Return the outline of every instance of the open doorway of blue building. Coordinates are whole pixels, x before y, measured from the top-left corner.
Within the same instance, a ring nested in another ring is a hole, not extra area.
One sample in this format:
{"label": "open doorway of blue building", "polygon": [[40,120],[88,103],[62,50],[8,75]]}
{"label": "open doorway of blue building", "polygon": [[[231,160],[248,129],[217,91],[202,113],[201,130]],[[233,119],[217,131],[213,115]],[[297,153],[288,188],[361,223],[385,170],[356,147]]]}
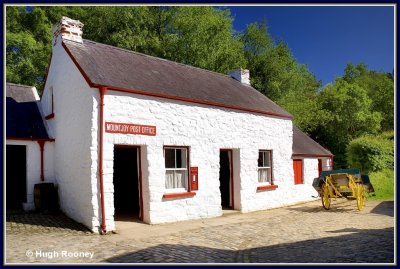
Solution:
{"label": "open doorway of blue building", "polygon": [[114,216],[114,221],[142,221],[143,217],[141,183],[141,164],[140,147],[137,146],[114,145],[114,172],[113,176],[114,192],[114,207],[115,211]]}
{"label": "open doorway of blue building", "polygon": [[220,170],[219,177],[220,185],[221,201],[221,205],[223,210],[232,209],[234,208],[233,189],[234,188],[233,183],[233,172],[232,153],[232,149],[220,149]]}

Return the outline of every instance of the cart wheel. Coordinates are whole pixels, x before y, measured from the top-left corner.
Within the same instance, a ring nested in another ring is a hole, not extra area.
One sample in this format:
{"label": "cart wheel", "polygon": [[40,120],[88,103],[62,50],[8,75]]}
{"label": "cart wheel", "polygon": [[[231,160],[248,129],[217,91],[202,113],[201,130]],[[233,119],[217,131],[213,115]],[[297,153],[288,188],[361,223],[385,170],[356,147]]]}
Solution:
{"label": "cart wheel", "polygon": [[331,203],[331,199],[329,193],[329,186],[328,184],[324,184],[322,188],[322,193],[321,197],[322,201],[322,206],[323,204],[324,209],[329,210],[330,208]]}
{"label": "cart wheel", "polygon": [[358,184],[357,189],[357,206],[358,210],[360,210],[364,207],[365,201],[365,196],[363,184]]}

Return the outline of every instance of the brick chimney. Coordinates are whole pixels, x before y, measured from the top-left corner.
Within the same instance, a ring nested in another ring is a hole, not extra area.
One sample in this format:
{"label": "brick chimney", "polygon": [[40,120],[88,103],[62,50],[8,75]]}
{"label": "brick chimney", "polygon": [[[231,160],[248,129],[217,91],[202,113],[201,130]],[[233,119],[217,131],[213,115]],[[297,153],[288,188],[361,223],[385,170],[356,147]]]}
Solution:
{"label": "brick chimney", "polygon": [[82,23],[78,20],[74,20],[70,18],[63,16],[59,22],[53,26],[53,45],[54,47],[57,43],[60,36],[62,38],[61,39],[74,41],[76,42],[83,43],[82,36],[82,29],[84,25],[83,23]]}
{"label": "brick chimney", "polygon": [[229,72],[229,75],[233,78],[246,85],[250,85],[250,77],[249,70],[245,69],[236,69],[238,70],[233,70]]}

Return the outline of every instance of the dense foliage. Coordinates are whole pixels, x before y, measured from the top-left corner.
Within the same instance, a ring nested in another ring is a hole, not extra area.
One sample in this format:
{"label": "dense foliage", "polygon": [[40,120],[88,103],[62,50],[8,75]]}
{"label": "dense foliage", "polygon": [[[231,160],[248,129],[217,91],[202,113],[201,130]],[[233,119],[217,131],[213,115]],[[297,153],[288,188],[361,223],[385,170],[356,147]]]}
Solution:
{"label": "dense foliage", "polygon": [[394,166],[394,139],[393,141],[394,133],[392,132],[387,132],[378,136],[363,136],[355,139],[350,142],[348,146],[347,151],[348,164],[353,167],[359,167],[363,173],[367,174],[371,172],[376,172],[388,168],[393,170]]}
{"label": "dense foliage", "polygon": [[41,89],[51,53],[52,27],[64,15],[84,22],[84,38],[103,43],[156,56],[226,74],[229,70],[247,66],[245,60],[242,49],[242,44],[232,27],[232,18],[228,10],[215,9],[211,7],[168,7],[132,6],[64,7],[38,7],[28,8],[17,6],[19,7],[7,7],[6,15],[7,81],[17,83],[33,85]]}
{"label": "dense foliage", "polygon": [[308,69],[306,65],[298,63],[287,44],[282,40],[276,41],[268,32],[267,22],[256,22],[249,24],[243,32],[238,33],[233,30],[233,18],[228,9],[219,9],[208,6],[189,7],[185,6],[164,7],[140,6],[99,6],[95,7],[38,6],[32,7],[6,6],[6,79],[10,82],[36,86],[41,91],[51,53],[52,27],[64,15],[84,22],[84,38],[103,43],[144,53],[222,73],[238,68],[248,68],[250,72],[252,86],[294,115],[294,123],[322,145],[328,148],[335,156],[336,168],[347,167],[346,150],[350,142],[360,136],[373,135],[394,129],[394,75],[370,70],[363,64],[347,64],[344,77],[339,77],[332,83],[324,87]]}

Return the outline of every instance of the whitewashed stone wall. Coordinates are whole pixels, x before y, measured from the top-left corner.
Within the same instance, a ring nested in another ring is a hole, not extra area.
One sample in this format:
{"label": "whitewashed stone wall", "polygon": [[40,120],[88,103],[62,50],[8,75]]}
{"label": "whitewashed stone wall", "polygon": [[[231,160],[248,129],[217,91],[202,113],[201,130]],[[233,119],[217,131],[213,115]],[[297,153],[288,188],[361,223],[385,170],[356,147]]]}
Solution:
{"label": "whitewashed stone wall", "polygon": [[331,164],[331,158],[320,158],[317,157],[313,158],[295,158],[303,160],[303,184],[293,185],[292,189],[299,193],[294,197],[288,200],[288,204],[295,203],[300,201],[309,199],[318,198],[318,192],[314,188],[310,188],[312,185],[314,178],[319,177],[318,164],[318,159],[322,159],[322,170],[331,170],[330,166]]}
{"label": "whitewashed stone wall", "polygon": [[[305,185],[312,186],[312,185],[314,178],[318,177],[319,176],[318,165],[318,159],[316,158],[307,158],[303,159],[303,182]],[[315,196],[313,197],[318,197],[318,192],[313,189],[312,190],[311,195]]]}
{"label": "whitewashed stone wall", "polygon": [[[26,183],[27,202],[23,204],[24,210],[35,210],[34,201],[34,185],[41,182],[41,162],[40,147],[38,142],[34,141],[12,140],[6,140],[6,145],[21,145],[26,146]],[[55,183],[53,158],[54,156],[54,142],[46,142],[44,149],[44,177],[46,182],[51,182]]]}
{"label": "whitewashed stone wall", "polygon": [[90,88],[85,80],[62,46],[60,40],[54,48],[46,84],[42,98],[43,114],[49,114],[49,108],[48,104],[50,96],[48,90],[53,87],[54,109],[55,117],[47,122],[51,127],[51,131],[55,138],[54,149],[54,157],[55,177],[57,182],[61,209],[72,218],[97,232],[100,217],[99,210],[97,166],[98,153],[97,144],[98,135],[97,120],[97,103],[94,97],[98,93],[97,89]]}
{"label": "whitewashed stone wall", "polygon": [[[157,126],[157,136],[149,136],[105,133],[104,146],[104,159],[105,185],[107,206],[106,210],[107,220],[112,220],[114,211],[113,202],[113,148],[114,144],[137,145],[142,146],[142,162],[143,179],[144,221],[151,223],[159,223],[220,216],[222,212],[219,185],[219,153],[221,148],[233,149],[234,177],[234,193],[235,209],[245,212],[276,207],[292,203],[311,199],[312,186],[300,186],[305,193],[300,193],[293,180],[292,149],[292,121],[212,107],[112,91],[108,91],[105,100],[105,121],[149,125]],[[163,150],[164,145],[190,146],[190,166],[199,166],[199,189],[194,197],[187,198],[167,199],[161,198],[165,192],[165,169]],[[258,180],[257,163],[259,149],[273,150],[274,182],[279,187],[275,190],[257,192]]]}

